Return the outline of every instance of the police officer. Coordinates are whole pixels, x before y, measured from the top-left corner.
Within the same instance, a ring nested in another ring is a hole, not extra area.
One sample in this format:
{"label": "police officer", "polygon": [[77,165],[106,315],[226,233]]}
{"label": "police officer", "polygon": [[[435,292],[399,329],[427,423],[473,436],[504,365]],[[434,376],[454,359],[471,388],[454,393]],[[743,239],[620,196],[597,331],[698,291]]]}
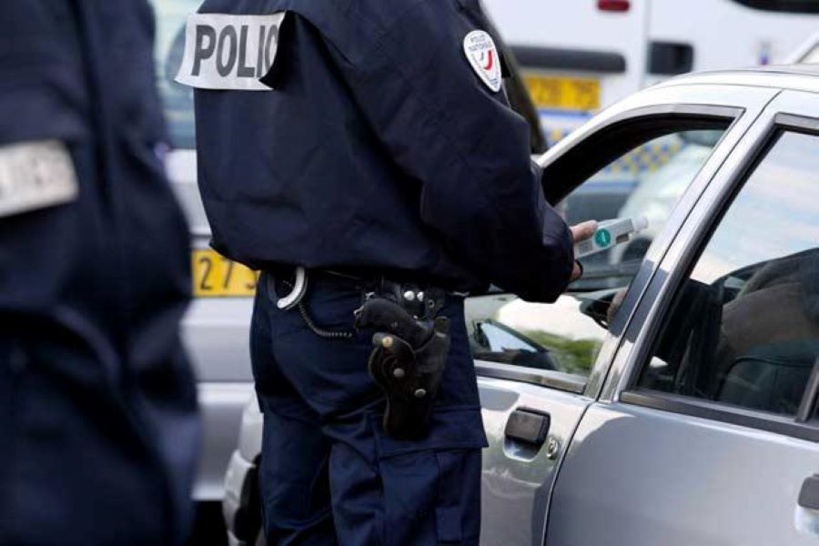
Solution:
{"label": "police officer", "polygon": [[198,434],[195,386],[178,338],[178,324],[188,302],[189,284],[188,234],[157,154],[165,137],[152,66],[153,19],[147,1],[87,2],[76,0],[2,2],[0,6],[0,345],[0,545],[148,545],[181,544],[192,520],[190,500]]}
{"label": "police officer", "polygon": [[463,317],[463,294],[482,292],[491,282],[532,301],[553,301],[579,271],[573,261],[571,231],[544,199],[538,168],[530,161],[527,123],[509,109],[503,90],[504,61],[477,0],[363,0],[340,2],[309,0],[206,0],[199,13],[188,19],[186,49],[177,80],[196,88],[199,183],[213,231],[213,246],[227,256],[262,271],[252,321],[251,348],[258,400],[265,417],[260,479],[267,544],[376,545],[479,544],[481,448],[486,446],[475,375]]}

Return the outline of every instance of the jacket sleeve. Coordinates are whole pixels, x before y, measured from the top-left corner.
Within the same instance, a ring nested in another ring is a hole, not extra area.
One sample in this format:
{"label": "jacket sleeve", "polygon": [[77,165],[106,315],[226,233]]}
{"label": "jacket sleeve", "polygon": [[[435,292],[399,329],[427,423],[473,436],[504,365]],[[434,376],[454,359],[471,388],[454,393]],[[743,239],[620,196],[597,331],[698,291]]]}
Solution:
{"label": "jacket sleeve", "polygon": [[511,110],[502,91],[493,93],[472,69],[464,51],[463,40],[471,30],[485,30],[454,1],[416,0],[364,55],[352,60],[338,51],[333,51],[354,98],[377,135],[403,172],[420,186],[420,213],[423,222],[443,239],[449,252],[471,270],[488,281],[529,301],[554,301],[568,284],[573,264],[572,239],[567,225],[545,200],[540,180],[540,170],[530,157],[529,129],[525,121]]}

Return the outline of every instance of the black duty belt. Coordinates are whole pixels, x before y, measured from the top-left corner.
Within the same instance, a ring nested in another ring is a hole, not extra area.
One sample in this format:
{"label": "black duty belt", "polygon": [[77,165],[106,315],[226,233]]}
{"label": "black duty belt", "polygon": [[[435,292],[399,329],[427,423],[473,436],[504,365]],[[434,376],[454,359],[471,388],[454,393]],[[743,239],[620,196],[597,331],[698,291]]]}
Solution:
{"label": "black duty belt", "polygon": [[397,439],[419,439],[426,435],[434,406],[434,402],[445,370],[450,345],[449,324],[447,317],[438,316],[447,296],[445,290],[413,283],[397,282],[378,276],[366,278],[333,271],[296,269],[287,280],[281,272],[273,277],[274,285],[280,282],[291,291],[279,299],[276,305],[281,309],[297,308],[309,328],[318,336],[327,339],[351,339],[355,335],[349,331],[327,331],[317,326],[313,321],[303,299],[310,286],[330,283],[336,287],[353,288],[362,292],[362,306],[351,316],[355,330],[373,332],[372,343],[374,347],[367,365],[371,377],[385,395],[386,407],[382,422],[386,434]]}
{"label": "black duty belt", "polygon": [[280,298],[277,304],[281,309],[289,309],[297,306],[310,286],[323,286],[361,291],[365,298],[375,296],[382,297],[399,304],[413,315],[420,318],[433,317],[439,312],[447,297],[467,297],[467,293],[448,291],[428,283],[399,280],[389,273],[385,275],[374,273],[341,271],[324,269],[307,269],[299,267],[280,267],[265,271],[281,282],[283,286],[289,290],[288,294],[279,293]]}

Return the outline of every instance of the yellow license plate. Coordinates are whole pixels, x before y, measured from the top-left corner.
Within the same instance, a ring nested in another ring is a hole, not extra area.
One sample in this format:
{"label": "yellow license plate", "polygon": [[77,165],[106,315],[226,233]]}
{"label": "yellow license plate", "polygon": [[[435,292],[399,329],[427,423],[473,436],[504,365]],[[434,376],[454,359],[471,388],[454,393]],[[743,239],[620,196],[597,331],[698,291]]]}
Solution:
{"label": "yellow license plate", "polygon": [[258,273],[251,270],[245,266],[228,259],[209,249],[202,249],[192,251],[193,292],[195,297],[246,297],[254,295],[258,277]]}
{"label": "yellow license plate", "polygon": [[585,111],[600,109],[600,83],[598,79],[583,78],[555,77],[536,75],[526,75],[524,79],[533,101],[538,108],[575,110]]}

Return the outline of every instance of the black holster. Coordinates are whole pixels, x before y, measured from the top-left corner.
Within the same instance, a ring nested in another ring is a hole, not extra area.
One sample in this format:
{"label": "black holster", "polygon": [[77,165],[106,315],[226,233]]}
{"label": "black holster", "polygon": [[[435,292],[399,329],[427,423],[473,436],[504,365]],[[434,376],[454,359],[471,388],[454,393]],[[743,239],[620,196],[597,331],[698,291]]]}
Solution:
{"label": "black holster", "polygon": [[436,396],[442,379],[448,356],[450,344],[449,326],[447,317],[432,317],[431,313],[419,318],[409,312],[397,302],[381,297],[370,297],[356,314],[355,328],[360,329],[371,329],[376,331],[373,337],[374,348],[368,363],[369,372],[374,381],[385,392],[387,405],[383,419],[383,429],[388,436],[398,439],[418,439],[424,437],[428,429]]}

